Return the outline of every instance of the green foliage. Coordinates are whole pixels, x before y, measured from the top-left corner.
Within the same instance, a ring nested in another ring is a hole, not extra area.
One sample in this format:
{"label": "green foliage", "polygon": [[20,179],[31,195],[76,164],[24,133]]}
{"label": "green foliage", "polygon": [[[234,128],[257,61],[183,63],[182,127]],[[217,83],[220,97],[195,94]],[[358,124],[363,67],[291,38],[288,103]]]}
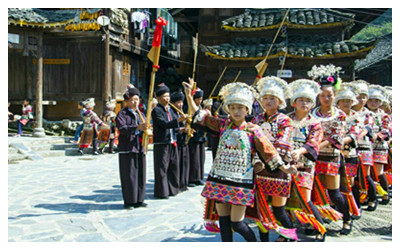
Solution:
{"label": "green foliage", "polygon": [[386,22],[379,25],[368,25],[363,29],[352,37],[350,40],[355,41],[365,41],[377,38],[383,36],[387,34],[392,33],[392,22],[390,21],[391,22]]}

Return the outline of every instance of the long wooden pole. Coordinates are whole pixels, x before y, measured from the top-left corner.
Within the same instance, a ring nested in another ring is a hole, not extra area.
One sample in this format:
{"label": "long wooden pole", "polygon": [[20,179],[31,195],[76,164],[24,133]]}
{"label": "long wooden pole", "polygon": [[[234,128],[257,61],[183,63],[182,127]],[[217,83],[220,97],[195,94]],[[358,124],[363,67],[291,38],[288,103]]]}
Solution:
{"label": "long wooden pole", "polygon": [[233,82],[236,82],[238,79],[241,73],[241,70],[239,70],[239,71],[235,78]]}
{"label": "long wooden pole", "polygon": [[[150,127],[150,120],[152,109],[151,110],[154,92],[154,89],[156,73],[159,69],[157,67],[153,67],[151,74],[150,84],[149,89],[148,101],[146,115],[146,125]],[[149,137],[150,135],[148,130],[146,130],[143,135],[143,146],[145,150],[145,154],[146,152],[147,154]],[[161,47],[154,47],[156,55],[160,55]],[[158,65],[159,61],[159,56],[156,56],[154,62],[153,60],[153,65]]]}
{"label": "long wooden pole", "polygon": [[210,94],[208,99],[210,99],[212,96],[215,90],[219,83],[222,78],[222,77],[224,74],[227,68],[226,65],[223,71],[220,75],[219,78],[213,88]]}
{"label": "long wooden pole", "polygon": [[255,86],[256,84],[259,80],[264,74],[267,68],[267,64],[266,62],[268,58],[274,44],[286,19],[289,13],[290,9],[290,7],[286,12],[280,25],[270,46],[268,51],[266,57],[263,59],[264,63],[253,83],[251,86]]}

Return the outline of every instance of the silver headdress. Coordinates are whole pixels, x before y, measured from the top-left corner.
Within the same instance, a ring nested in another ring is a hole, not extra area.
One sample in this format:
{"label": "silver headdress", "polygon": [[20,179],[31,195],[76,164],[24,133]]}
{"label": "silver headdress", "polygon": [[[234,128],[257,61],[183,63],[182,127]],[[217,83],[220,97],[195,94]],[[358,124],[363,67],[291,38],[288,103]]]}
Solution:
{"label": "silver headdress", "polygon": [[369,85],[370,85],[367,81],[361,80],[357,80],[355,81],[349,82],[357,86],[359,90],[359,94],[363,94],[367,95],[368,98],[369,94]]}
{"label": "silver headdress", "polygon": [[339,89],[339,90],[336,91],[336,96],[334,101],[336,105],[338,102],[338,101],[346,99],[354,101],[353,102],[353,106],[358,104],[358,101],[356,97],[359,95],[359,90],[358,86],[351,83],[345,82],[343,83],[342,83]]}
{"label": "silver headdress", "polygon": [[249,109],[249,113],[251,113],[252,107],[252,105],[254,101],[254,99],[258,97],[258,95],[254,89],[252,87],[245,83],[239,82],[233,82],[235,83],[230,83],[222,87],[220,91],[219,90],[219,95],[221,96],[224,101],[224,111],[228,113],[228,105],[231,104],[241,104],[245,106]]}
{"label": "silver headdress", "polygon": [[91,108],[95,106],[95,98],[90,98],[86,99],[84,102],[83,100],[83,104],[84,104],[86,108]]}
{"label": "silver headdress", "polygon": [[262,78],[257,82],[256,87],[260,94],[260,96],[268,95],[272,95],[276,97],[282,102],[279,106],[279,109],[283,109],[286,107],[285,96],[287,89],[288,85],[286,81],[280,78],[273,76],[268,76]]}
{"label": "silver headdress", "polygon": [[290,104],[293,106],[296,99],[302,97],[308,98],[309,99],[313,102],[313,106],[311,107],[315,107],[316,103],[316,99],[318,95],[321,91],[320,89],[320,85],[316,82],[312,80],[306,79],[299,79],[292,82],[288,85],[287,92],[287,96],[290,100]]}
{"label": "silver headdress", "polygon": [[369,99],[377,99],[382,101],[383,103],[385,100],[385,92],[386,92],[385,88],[379,85],[370,85],[369,88]]}
{"label": "silver headdress", "polygon": [[116,105],[116,100],[114,99],[111,100],[106,102],[106,107],[110,109],[114,109]]}

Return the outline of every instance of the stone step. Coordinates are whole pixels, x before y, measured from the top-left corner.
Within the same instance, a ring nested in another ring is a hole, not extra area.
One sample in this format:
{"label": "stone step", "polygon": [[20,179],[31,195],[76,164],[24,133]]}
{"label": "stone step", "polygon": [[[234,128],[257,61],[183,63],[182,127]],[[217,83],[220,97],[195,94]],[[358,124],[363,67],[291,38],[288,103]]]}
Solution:
{"label": "stone step", "polygon": [[66,155],[64,150],[48,150],[44,151],[41,151],[37,152],[40,156],[44,158],[53,157],[57,157],[64,156]]}
{"label": "stone step", "polygon": [[28,156],[26,155],[21,154],[17,153],[12,153],[14,154],[8,154],[8,161],[9,165],[11,163],[17,163],[22,160],[28,159]]}
{"label": "stone step", "polygon": [[16,148],[9,146],[8,148],[8,152],[9,156],[11,154],[18,154],[18,150]]}

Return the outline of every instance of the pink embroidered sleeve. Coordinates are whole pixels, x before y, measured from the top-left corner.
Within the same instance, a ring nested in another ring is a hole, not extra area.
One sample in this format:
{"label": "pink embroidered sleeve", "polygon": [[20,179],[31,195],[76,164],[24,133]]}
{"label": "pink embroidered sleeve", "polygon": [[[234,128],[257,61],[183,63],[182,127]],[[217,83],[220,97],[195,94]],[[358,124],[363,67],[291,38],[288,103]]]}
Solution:
{"label": "pink embroidered sleeve", "polygon": [[284,164],[279,154],[272,143],[271,143],[265,135],[260,127],[256,125],[254,125],[251,129],[253,133],[254,137],[254,146],[260,157],[266,165],[270,171],[274,171],[275,170]]}

